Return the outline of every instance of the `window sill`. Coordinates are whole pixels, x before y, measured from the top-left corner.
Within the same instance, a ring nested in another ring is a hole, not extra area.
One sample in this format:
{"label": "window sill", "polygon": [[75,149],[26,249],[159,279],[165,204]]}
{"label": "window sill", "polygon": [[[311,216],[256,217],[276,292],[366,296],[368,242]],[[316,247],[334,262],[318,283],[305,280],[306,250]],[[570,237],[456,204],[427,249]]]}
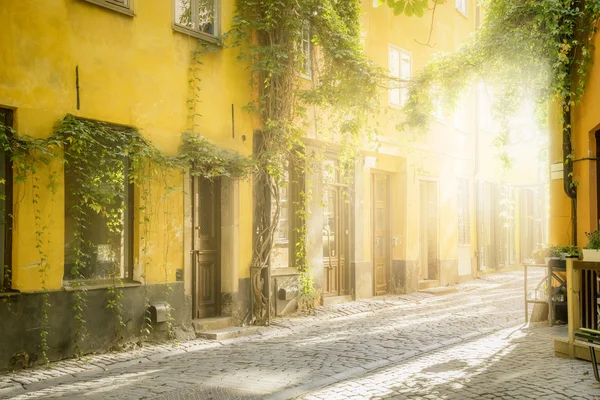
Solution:
{"label": "window sill", "polygon": [[14,291],[14,290],[12,291],[0,292],[0,298],[2,298],[18,296],[21,294],[19,291]]}
{"label": "window sill", "polygon": [[125,288],[142,286],[142,282],[132,281],[124,281],[121,285],[117,283],[116,285],[110,282],[105,281],[101,282],[95,282],[77,281],[82,285],[79,287],[75,287],[71,285],[75,282],[73,281],[67,281],[63,283],[65,291],[70,292],[85,290],[87,291],[92,290],[100,290],[115,286],[118,288]]}
{"label": "window sill", "polygon": [[107,9],[126,15],[132,17],[136,16],[135,15],[132,9],[127,7],[121,6],[114,4],[104,2],[100,0],[82,0],[84,1],[98,6]]}
{"label": "window sill", "polygon": [[191,36],[210,43],[220,45],[220,41],[218,37],[205,33],[192,30],[181,26],[176,24],[172,24],[172,29],[177,32]]}
{"label": "window sill", "polygon": [[288,276],[293,276],[298,275],[300,274],[296,268],[292,267],[284,267],[282,268],[273,268],[271,272],[271,276],[273,277]]}
{"label": "window sill", "polygon": [[404,106],[400,104],[390,103],[388,103],[389,107],[392,109],[400,111]]}

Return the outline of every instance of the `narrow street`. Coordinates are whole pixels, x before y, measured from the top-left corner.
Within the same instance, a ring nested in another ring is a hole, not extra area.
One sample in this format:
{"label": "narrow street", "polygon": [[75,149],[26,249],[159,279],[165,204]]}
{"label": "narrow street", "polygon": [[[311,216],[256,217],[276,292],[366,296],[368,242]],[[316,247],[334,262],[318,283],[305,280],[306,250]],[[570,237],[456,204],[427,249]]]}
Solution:
{"label": "narrow street", "polygon": [[255,399],[342,399],[423,398],[428,399],[507,398],[600,399],[600,385],[594,380],[590,364],[582,361],[559,359],[554,356],[552,337],[566,334],[565,326],[549,327],[545,324],[523,325],[523,289],[522,271],[487,276],[458,286],[456,291],[438,296],[424,293],[378,298],[318,309],[313,316],[275,320],[273,325],[252,336],[217,342],[198,340],[172,345],[147,346],[141,350],[97,356],[55,363],[50,369],[43,368],[0,375],[0,398],[28,399],[53,397],[95,399]]}

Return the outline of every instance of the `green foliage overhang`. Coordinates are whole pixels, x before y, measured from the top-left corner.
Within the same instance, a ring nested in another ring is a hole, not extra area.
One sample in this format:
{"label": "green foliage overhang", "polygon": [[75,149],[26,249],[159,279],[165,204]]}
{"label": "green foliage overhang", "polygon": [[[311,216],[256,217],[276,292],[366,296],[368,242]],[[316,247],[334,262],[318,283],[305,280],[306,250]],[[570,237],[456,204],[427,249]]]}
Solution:
{"label": "green foliage overhang", "polygon": [[[410,83],[409,98],[405,108],[406,116],[403,126],[425,128],[431,119],[435,97],[445,99],[445,104],[451,108],[456,102],[461,91],[476,80],[481,80],[495,87],[499,99],[496,105],[496,115],[502,118],[514,111],[524,98],[536,99],[541,109],[545,109],[547,100],[555,99],[566,111],[579,102],[584,91],[587,75],[591,64],[592,40],[597,28],[600,2],[596,0],[484,0],[481,4],[486,16],[482,25],[455,53],[443,55],[428,63]],[[568,120],[563,126],[571,128]]]}

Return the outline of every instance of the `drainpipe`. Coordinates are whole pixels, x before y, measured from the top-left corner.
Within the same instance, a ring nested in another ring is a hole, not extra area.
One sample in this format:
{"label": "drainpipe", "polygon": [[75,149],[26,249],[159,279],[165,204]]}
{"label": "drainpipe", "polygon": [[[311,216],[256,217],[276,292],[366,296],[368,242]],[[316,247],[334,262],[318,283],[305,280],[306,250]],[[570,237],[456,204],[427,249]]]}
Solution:
{"label": "drainpipe", "polygon": [[[475,275],[478,275],[480,263],[479,240],[479,231],[480,227],[479,222],[480,217],[479,213],[480,209],[479,190],[478,178],[479,174],[479,144],[480,136],[479,117],[479,113],[476,112],[476,116],[474,123],[474,160],[473,183],[475,203],[475,254],[476,266],[475,271]],[[477,104],[479,104],[479,91],[477,91],[476,96]],[[476,111],[478,111],[477,107]]]}
{"label": "drainpipe", "polygon": [[[571,136],[572,132],[571,113],[571,108],[570,105],[567,109],[563,109],[563,162],[567,160],[569,162],[564,163],[563,174],[563,188],[565,193],[571,200],[571,216],[573,229],[572,238],[573,245],[577,247],[577,193],[576,188],[573,184],[573,162],[571,158],[567,158],[572,152]],[[568,105],[571,99],[567,99],[567,103]]]}

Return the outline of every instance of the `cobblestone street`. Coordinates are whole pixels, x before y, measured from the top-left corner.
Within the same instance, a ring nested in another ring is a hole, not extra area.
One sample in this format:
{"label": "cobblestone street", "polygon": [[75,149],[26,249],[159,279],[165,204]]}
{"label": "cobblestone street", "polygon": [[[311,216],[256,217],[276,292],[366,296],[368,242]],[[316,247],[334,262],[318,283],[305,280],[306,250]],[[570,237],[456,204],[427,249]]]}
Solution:
{"label": "cobblestone street", "polygon": [[595,382],[589,362],[554,358],[552,337],[566,334],[566,327],[549,327],[544,324],[523,325],[523,288],[522,271],[487,276],[461,285],[456,292],[438,296],[424,293],[379,298],[320,308],[311,316],[275,320],[273,325],[252,336],[216,342],[195,340],[176,345],[151,345],[139,350],[57,362],[50,368],[39,368],[0,375],[0,398],[28,399],[53,397],[95,399],[243,399],[266,398],[338,399],[421,398],[429,399],[508,398],[600,399],[600,384]]}

